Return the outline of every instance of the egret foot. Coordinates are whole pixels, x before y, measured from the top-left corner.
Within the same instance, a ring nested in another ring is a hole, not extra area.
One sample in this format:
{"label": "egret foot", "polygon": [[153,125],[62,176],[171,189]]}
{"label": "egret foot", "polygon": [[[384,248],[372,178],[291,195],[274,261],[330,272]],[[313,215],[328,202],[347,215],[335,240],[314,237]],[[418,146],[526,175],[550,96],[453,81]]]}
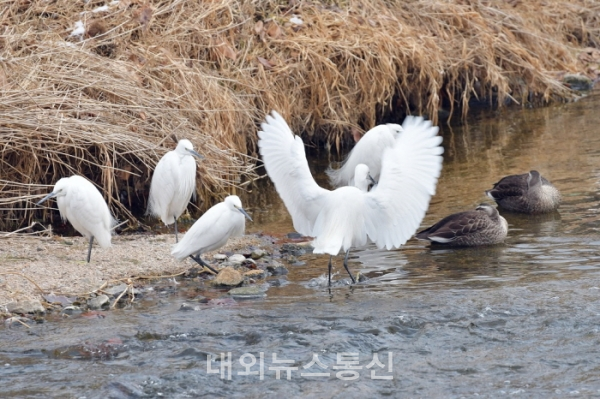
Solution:
{"label": "egret foot", "polygon": [[192,255],[190,255],[190,258],[197,262],[197,263],[205,268],[209,269],[210,271],[216,275],[218,272],[200,258],[200,255],[196,255],[195,257]]}

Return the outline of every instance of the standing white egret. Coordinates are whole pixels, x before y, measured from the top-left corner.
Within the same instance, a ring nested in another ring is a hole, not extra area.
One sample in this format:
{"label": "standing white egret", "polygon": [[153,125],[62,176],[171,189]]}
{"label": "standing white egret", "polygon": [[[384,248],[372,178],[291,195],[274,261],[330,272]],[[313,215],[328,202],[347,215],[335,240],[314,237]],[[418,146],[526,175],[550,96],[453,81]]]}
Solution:
{"label": "standing white egret", "polygon": [[111,230],[115,222],[104,199],[99,191],[92,183],[82,176],[74,175],[70,177],[59,179],[55,185],[53,190],[35,205],[39,205],[50,198],[56,197],[57,204],[60,212],[61,218],[70,222],[76,230],[89,240],[89,245],[87,257],[87,262],[90,262],[92,246],[95,237],[101,247],[111,247]]}
{"label": "standing white egret", "polygon": [[181,139],[175,150],[167,152],[160,160],[156,166],[152,179],[146,214],[161,218],[162,222],[168,226],[174,222],[176,242],[178,241],[177,219],[183,213],[192,197],[195,199],[196,179],[196,163],[194,158],[203,159],[202,155],[195,151],[192,144],[189,140]]}
{"label": "standing white egret", "polygon": [[354,185],[355,168],[359,164],[363,164],[367,165],[374,180],[378,180],[381,172],[383,152],[394,145],[396,139],[403,130],[402,126],[395,124],[385,124],[376,126],[365,133],[357,143],[345,159],[339,169],[328,168],[326,172],[330,180],[330,184],[334,187],[338,187],[350,185]]}
{"label": "standing white egret", "polygon": [[302,140],[292,132],[286,121],[275,110],[260,127],[258,144],[265,168],[293,219],[294,228],[303,235],[313,237],[314,254],[329,253],[329,284],[331,284],[332,256],[337,255],[342,248],[346,252],[344,266],[354,283],[347,264],[350,247],[365,245],[369,239],[380,248],[392,249],[403,245],[415,232],[424,216],[435,189],[442,165],[443,149],[440,145],[442,138],[436,135],[439,129],[421,117],[407,117],[402,125],[403,131],[391,147],[383,152],[380,177],[377,187],[368,192],[353,186],[343,187],[330,191],[318,186],[310,173]]}
{"label": "standing white egret", "polygon": [[223,202],[216,204],[203,214],[201,218],[196,221],[182,239],[182,241],[175,245],[171,253],[176,259],[181,260],[189,256],[200,265],[204,266],[217,273],[214,269],[201,259],[201,254],[205,252],[215,250],[224,246],[230,237],[237,237],[243,235],[245,228],[245,218],[252,220],[243,208],[239,197],[235,195],[230,195],[225,198]]}

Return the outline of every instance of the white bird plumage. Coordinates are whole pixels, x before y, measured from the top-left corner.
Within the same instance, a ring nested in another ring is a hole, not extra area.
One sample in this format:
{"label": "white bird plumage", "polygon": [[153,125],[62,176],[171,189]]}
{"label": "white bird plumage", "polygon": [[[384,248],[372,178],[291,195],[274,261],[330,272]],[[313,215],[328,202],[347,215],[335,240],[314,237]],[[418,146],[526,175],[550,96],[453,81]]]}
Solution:
{"label": "white bird plumage", "polygon": [[378,186],[368,192],[353,186],[341,187],[332,191],[319,187],[311,175],[306,158],[303,143],[300,137],[295,136],[285,121],[277,112],[273,111],[261,126],[258,144],[265,168],[292,217],[294,228],[303,235],[313,237],[314,254],[325,253],[330,255],[329,270],[331,276],[331,256],[337,255],[341,249],[347,252],[344,265],[347,271],[347,256],[351,247],[365,245],[369,239],[380,248],[392,249],[400,247],[415,233],[428,208],[430,199],[435,192],[438,177],[441,171],[443,149],[440,145],[443,138],[437,136],[438,128],[421,117],[407,117],[402,125],[403,131],[381,157],[381,170]]}
{"label": "white bird plumage", "polygon": [[183,139],[178,142],[176,149],[166,153],[157,164],[153,174],[148,202],[148,207],[146,213],[156,217],[160,217],[163,222],[167,226],[174,223],[176,241],[178,240],[177,233],[177,220],[184,211],[193,195],[195,199],[196,181],[196,162],[193,158],[204,159],[201,155],[194,150],[192,143],[188,140]]}
{"label": "white bird plumage", "polygon": [[202,266],[205,266],[214,271],[210,266],[203,261],[200,257],[202,253],[218,249],[225,245],[229,238],[243,235],[245,228],[245,218],[252,220],[243,208],[239,197],[234,194],[225,198],[223,202],[216,204],[203,214],[201,218],[196,221],[178,244],[175,245],[171,253],[176,259],[181,260],[189,256]]}
{"label": "white bird plumage", "polygon": [[328,168],[326,172],[333,187],[338,187],[350,185],[354,185],[354,177],[355,169],[358,164],[365,164],[368,168],[374,180],[378,181],[381,171],[382,159],[381,154],[388,148],[393,146],[396,139],[403,130],[402,126],[397,124],[387,124],[375,126],[363,135],[345,159],[339,169]]}
{"label": "white bird plumage", "polygon": [[89,263],[91,256],[91,251],[94,237],[101,247],[111,247],[112,228],[115,222],[104,199],[99,191],[92,183],[82,176],[74,175],[70,177],[59,179],[55,185],[53,191],[47,195],[36,204],[39,205],[50,198],[56,197],[58,207],[62,219],[70,222],[76,230],[89,240],[87,262]]}

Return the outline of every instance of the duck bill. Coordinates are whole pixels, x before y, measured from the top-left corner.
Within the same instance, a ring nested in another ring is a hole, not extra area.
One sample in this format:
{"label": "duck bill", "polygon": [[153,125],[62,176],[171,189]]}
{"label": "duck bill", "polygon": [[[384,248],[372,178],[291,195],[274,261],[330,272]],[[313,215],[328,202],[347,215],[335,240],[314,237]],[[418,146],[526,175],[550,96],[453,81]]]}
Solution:
{"label": "duck bill", "polygon": [[200,160],[204,159],[204,156],[203,156],[194,150],[188,149],[186,149],[191,155],[199,159]]}
{"label": "duck bill", "polygon": [[52,192],[48,194],[42,199],[38,202],[37,201],[36,205],[40,205],[41,204],[47,200],[51,198],[56,196],[56,193]]}
{"label": "duck bill", "polygon": [[246,218],[252,222],[253,221],[252,219],[248,214],[243,208],[237,208]]}

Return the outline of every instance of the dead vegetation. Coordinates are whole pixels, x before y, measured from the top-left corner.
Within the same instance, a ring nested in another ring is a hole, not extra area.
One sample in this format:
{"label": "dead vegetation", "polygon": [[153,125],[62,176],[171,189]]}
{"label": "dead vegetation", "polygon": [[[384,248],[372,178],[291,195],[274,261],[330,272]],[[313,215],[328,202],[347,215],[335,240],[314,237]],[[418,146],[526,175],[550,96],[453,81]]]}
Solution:
{"label": "dead vegetation", "polygon": [[257,125],[271,108],[279,110],[297,132],[305,132],[316,141],[326,141],[339,148],[349,131],[368,129],[383,118],[400,118],[405,112],[424,113],[436,120],[441,108],[464,115],[473,99],[500,104],[541,104],[574,96],[560,81],[564,73],[586,73],[595,79],[600,57],[595,57],[600,38],[600,4],[588,0],[476,1],[322,1],[162,1],[120,0],[60,1],[0,0],[0,140],[2,159],[0,166],[0,230],[30,225],[34,219],[33,204],[60,177],[76,173],[87,176],[101,188],[118,218],[133,220],[143,212],[152,169],[163,153],[175,147],[170,137],[189,138],[206,158],[199,166],[199,194],[202,209],[254,176],[254,158]]}

